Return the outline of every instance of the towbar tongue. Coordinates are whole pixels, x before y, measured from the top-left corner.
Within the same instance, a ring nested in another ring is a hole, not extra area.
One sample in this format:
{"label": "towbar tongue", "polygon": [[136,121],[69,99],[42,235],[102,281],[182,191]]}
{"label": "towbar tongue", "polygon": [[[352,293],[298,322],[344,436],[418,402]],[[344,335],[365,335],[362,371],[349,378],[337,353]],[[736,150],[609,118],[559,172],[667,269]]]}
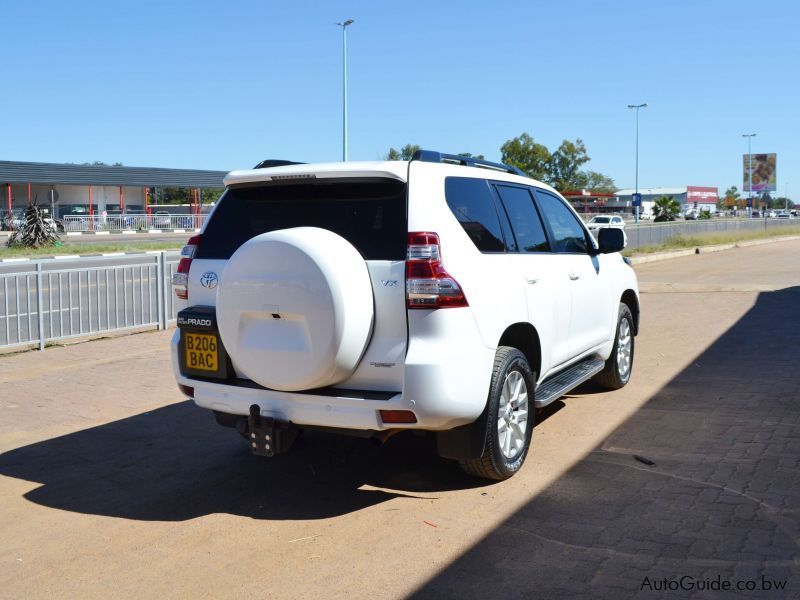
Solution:
{"label": "towbar tongue", "polygon": [[262,417],[260,407],[254,403],[250,408],[248,420],[248,433],[251,451],[254,455],[272,457],[278,454],[287,452],[293,444],[298,434],[299,429],[289,422],[283,422],[267,417]]}

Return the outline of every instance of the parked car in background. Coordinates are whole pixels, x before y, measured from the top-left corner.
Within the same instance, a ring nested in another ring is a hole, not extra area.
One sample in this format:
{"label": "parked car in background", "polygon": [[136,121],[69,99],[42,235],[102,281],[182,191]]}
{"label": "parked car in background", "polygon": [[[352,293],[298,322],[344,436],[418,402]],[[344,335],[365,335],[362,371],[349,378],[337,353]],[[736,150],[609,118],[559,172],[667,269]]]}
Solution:
{"label": "parked car in background", "polygon": [[776,218],[781,219],[788,219],[792,218],[792,216],[789,212],[781,211],[776,214]]}
{"label": "parked car in background", "polygon": [[685,220],[697,220],[698,218],[698,212],[694,209],[689,209],[685,211],[683,215]]}
{"label": "parked car in background", "polygon": [[48,226],[58,233],[64,232],[65,230],[64,226],[63,221],[47,216],[43,220]]}
{"label": "parked car in background", "polygon": [[166,211],[156,211],[154,219],[154,224],[156,228],[169,228],[171,225],[171,220],[170,213]]}
{"label": "parked car in background", "polygon": [[595,233],[600,229],[607,228],[619,228],[624,229],[625,225],[624,220],[619,216],[602,216],[598,215],[589,220],[586,225],[590,232]]}
{"label": "parked car in background", "polygon": [[760,218],[761,216],[760,212],[757,210],[753,210],[751,213],[751,218]]}

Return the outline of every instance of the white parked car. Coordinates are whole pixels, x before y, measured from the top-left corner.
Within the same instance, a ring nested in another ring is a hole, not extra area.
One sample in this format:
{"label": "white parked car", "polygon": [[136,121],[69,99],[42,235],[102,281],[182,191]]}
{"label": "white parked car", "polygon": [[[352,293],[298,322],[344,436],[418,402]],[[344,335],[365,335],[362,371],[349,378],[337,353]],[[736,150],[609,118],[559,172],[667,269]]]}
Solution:
{"label": "white parked car", "polygon": [[300,429],[317,429],[385,439],[401,429],[436,431],[439,455],[456,460],[472,475],[498,480],[510,477],[521,468],[530,446],[536,408],[547,405],[589,378],[610,389],[623,388],[631,377],[640,306],[636,274],[620,254],[625,240],[620,228],[601,229],[596,242],[570,205],[555,190],[506,165],[420,150],[411,161],[296,164],[231,172],[225,179],[226,190],[201,232],[189,239],[173,283],[180,310],[170,353],[179,388],[199,406],[214,411],[218,423],[238,429],[257,455],[272,456],[288,450]]}
{"label": "white parked car", "polygon": [[154,218],[154,223],[155,227],[163,229],[171,227],[171,216],[169,212],[165,211],[156,211]]}
{"label": "white parked car", "polygon": [[593,217],[586,224],[591,233],[596,233],[598,229],[606,228],[625,228],[625,223],[621,216],[604,216],[598,215]]}

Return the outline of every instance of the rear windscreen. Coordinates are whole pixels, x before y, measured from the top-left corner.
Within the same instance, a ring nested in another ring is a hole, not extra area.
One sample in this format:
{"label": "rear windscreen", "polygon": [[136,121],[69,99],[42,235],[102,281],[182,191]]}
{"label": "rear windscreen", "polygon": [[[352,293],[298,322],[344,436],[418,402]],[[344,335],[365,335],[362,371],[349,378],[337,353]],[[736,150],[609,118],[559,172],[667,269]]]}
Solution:
{"label": "rear windscreen", "polygon": [[318,227],[334,232],[347,240],[361,253],[365,260],[405,260],[407,243],[406,184],[392,179],[318,180],[312,183],[265,184],[229,188],[221,198],[204,232],[196,258],[215,259],[227,259],[244,243],[253,237],[263,233],[294,227]]}

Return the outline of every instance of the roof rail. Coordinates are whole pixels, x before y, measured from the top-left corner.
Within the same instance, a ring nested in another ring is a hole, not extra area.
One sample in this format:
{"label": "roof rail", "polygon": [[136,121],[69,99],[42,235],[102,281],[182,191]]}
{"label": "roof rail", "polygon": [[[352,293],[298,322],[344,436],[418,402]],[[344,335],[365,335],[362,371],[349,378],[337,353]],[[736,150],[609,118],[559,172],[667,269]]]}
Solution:
{"label": "roof rail", "polygon": [[443,163],[458,164],[464,166],[470,166],[505,172],[526,177],[530,177],[517,167],[501,163],[497,163],[481,159],[452,154],[447,154],[435,151],[425,150],[417,150],[412,156],[411,161],[415,160],[424,162]]}
{"label": "roof rail", "polygon": [[252,168],[256,169],[267,168],[283,166],[299,164],[307,164],[305,163],[286,160],[272,159],[268,159],[260,162]]}

